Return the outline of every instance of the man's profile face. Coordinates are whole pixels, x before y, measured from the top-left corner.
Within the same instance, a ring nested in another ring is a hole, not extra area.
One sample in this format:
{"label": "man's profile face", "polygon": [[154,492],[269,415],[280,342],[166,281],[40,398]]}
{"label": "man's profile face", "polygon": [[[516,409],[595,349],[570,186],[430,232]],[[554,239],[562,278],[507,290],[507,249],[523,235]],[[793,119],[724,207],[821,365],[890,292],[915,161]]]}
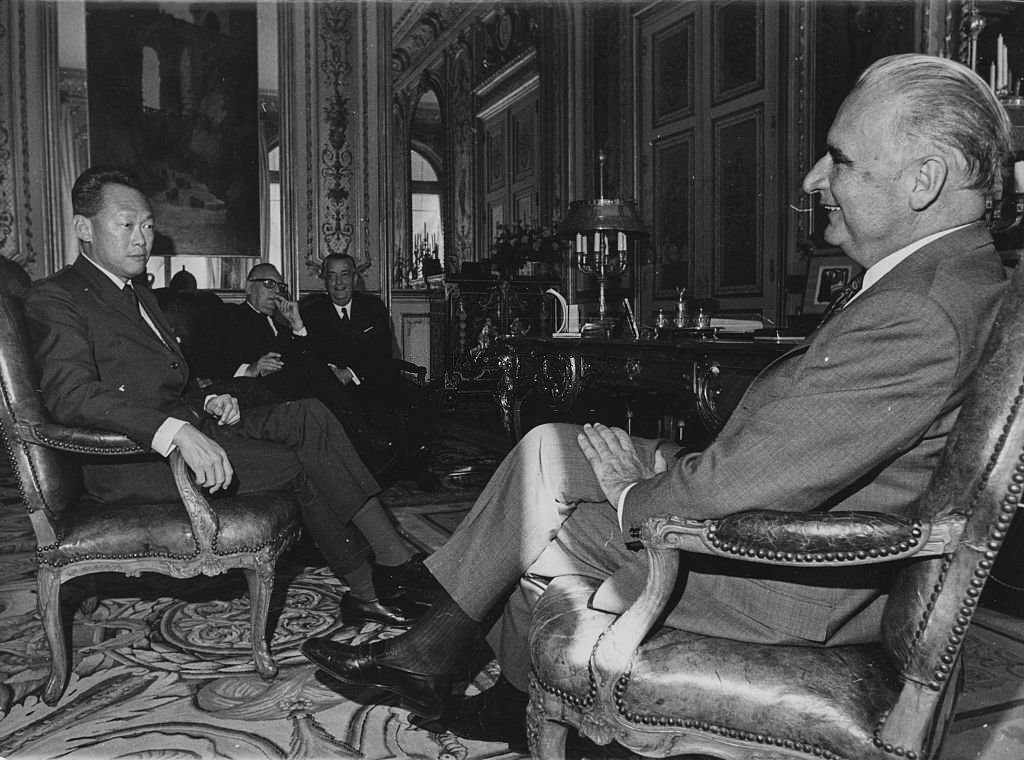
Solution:
{"label": "man's profile face", "polygon": [[351,300],[353,295],[356,272],[353,263],[346,259],[328,262],[323,273],[325,288],[333,303],[338,306],[346,306]]}
{"label": "man's profile face", "polygon": [[102,206],[94,217],[75,216],[74,227],[77,235],[86,245],[86,254],[104,268],[124,280],[129,280],[145,272],[154,236],[154,221],[150,204],[144,195],[136,189],[120,184],[106,184],[102,190]]}
{"label": "man's profile face", "polygon": [[826,242],[840,247],[854,261],[867,267],[911,241],[910,228],[915,220],[908,193],[913,186],[912,163],[892,132],[891,125],[894,112],[899,106],[896,95],[884,96],[877,92],[860,92],[845,100],[828,133],[828,152],[812,168],[804,180],[804,192],[819,192],[829,218],[824,235]]}

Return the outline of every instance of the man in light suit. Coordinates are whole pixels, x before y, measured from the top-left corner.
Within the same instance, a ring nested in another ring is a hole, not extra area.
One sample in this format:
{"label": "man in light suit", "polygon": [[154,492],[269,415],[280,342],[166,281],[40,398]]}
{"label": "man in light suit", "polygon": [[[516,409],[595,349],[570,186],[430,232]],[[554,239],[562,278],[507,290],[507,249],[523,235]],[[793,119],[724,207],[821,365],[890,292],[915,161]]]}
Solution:
{"label": "man in light suit", "polygon": [[386,306],[378,297],[355,290],[357,271],[354,259],[346,254],[330,254],[321,262],[326,294],[310,295],[301,304],[302,318],[309,331],[313,354],[331,367],[336,377],[350,392],[368,424],[380,430],[390,430],[399,468],[407,470],[423,488],[432,490],[438,486],[436,479],[426,468],[427,449],[434,416],[424,389],[402,376],[393,357],[391,323]]}
{"label": "man in light suit", "polygon": [[[297,494],[305,524],[333,571],[348,582],[352,591],[343,598],[341,610],[347,622],[374,620],[396,625],[409,624],[419,612],[400,591],[426,573],[394,528],[377,497],[379,486],[360,461],[340,426],[317,400],[255,408],[241,415],[236,399],[228,395],[203,395],[189,384],[189,368],[168,323],[148,287],[131,285],[145,270],[155,229],[150,205],[133,176],[119,169],[97,167],[81,174],[73,188],[74,228],[80,242],[80,256],[73,264],[30,288],[26,302],[44,399],[55,418],[63,423],[97,428],[124,434],[163,457],[178,448],[199,484],[214,495],[223,490],[250,491],[289,489]],[[179,500],[167,463],[157,456],[135,462],[110,464],[88,463],[82,467],[87,491],[96,501],[126,503]],[[373,567],[367,559],[367,539],[380,565]]]}
{"label": "man in light suit", "polygon": [[[530,614],[546,579],[570,573],[604,580],[592,605],[619,612],[636,596],[647,570],[626,545],[646,518],[659,513],[706,519],[757,508],[802,511],[838,509],[914,514],[956,416],[1005,289],[1006,275],[982,221],[986,202],[999,184],[1010,149],[1008,118],[986,84],[966,67],[946,59],[909,55],[885,58],[868,68],[844,102],[828,134],[828,151],[804,178],[804,192],[819,195],[829,218],[825,238],[867,269],[859,291],[805,342],[775,361],[757,377],[716,439],[705,451],[680,456],[667,442],[632,439],[623,431],[606,427],[550,425],[532,430],[502,464],[469,515],[427,565],[447,592],[412,630],[397,638],[356,648],[316,639],[303,645],[307,656],[344,683],[383,685],[426,719],[440,717],[448,729],[475,738],[521,738],[529,662],[526,646]],[[668,625],[693,632],[751,642],[822,646],[877,640],[886,579],[861,571],[817,572],[812,586],[804,574],[755,569],[742,563],[701,560],[692,564]],[[489,633],[505,678],[494,689],[445,712],[450,675],[458,663],[459,648],[511,589],[502,617]],[[519,709],[518,722],[500,718]]]}

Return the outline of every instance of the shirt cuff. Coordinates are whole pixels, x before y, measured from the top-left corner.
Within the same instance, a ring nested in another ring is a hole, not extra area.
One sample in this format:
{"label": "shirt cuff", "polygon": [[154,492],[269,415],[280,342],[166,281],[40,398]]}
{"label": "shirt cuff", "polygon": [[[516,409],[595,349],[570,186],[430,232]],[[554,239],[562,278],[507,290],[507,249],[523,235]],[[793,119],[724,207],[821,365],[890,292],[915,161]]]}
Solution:
{"label": "shirt cuff", "polygon": [[637,481],[628,485],[620,494],[617,506],[617,514],[620,530],[624,530],[623,521],[623,514],[626,497],[629,492],[639,481]]}
{"label": "shirt cuff", "polygon": [[361,385],[361,380],[351,367],[346,367],[351,374],[353,383],[357,386]]}
{"label": "shirt cuff", "polygon": [[187,422],[173,417],[168,417],[160,426],[157,430],[151,443],[152,450],[162,456],[167,457],[174,449],[173,438]]}
{"label": "shirt cuff", "polygon": [[297,331],[295,330],[292,331],[294,336],[299,337],[304,337],[308,336],[308,330],[304,325],[302,329]]}
{"label": "shirt cuff", "polygon": [[243,377],[247,376],[248,368],[249,370],[250,364],[248,363],[244,363],[239,365],[239,366],[234,373],[233,377]]}

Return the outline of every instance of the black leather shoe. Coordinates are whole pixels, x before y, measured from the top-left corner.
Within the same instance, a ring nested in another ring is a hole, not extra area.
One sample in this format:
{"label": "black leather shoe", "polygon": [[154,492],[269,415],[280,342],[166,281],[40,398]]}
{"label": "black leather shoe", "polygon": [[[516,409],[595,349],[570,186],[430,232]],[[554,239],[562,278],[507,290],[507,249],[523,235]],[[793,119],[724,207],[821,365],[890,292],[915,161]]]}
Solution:
{"label": "black leather shoe", "polygon": [[323,638],[311,638],[301,645],[301,653],[318,667],[342,683],[362,687],[378,687],[398,696],[402,706],[426,721],[436,720],[443,712],[451,694],[452,678],[446,674],[423,674],[410,671],[378,661],[387,653],[387,641],[380,641],[354,646],[345,645]]}
{"label": "black leather shoe", "polygon": [[398,627],[409,627],[421,617],[426,608],[400,596],[390,600],[385,603],[379,600],[368,601],[355,597],[350,593],[346,593],[340,602],[339,609],[343,621],[346,625],[361,622],[375,622]]}
{"label": "black leather shoe", "polygon": [[512,749],[524,749],[527,744],[525,712],[528,702],[528,695],[518,690],[503,678],[499,678],[493,687],[475,696],[462,699],[451,704],[436,721],[430,722],[422,720],[413,720],[414,724],[435,732],[448,731],[465,739],[482,741],[507,743]]}
{"label": "black leather shoe", "polygon": [[423,562],[427,555],[423,553],[418,553],[401,565],[395,566],[374,565],[372,572],[373,584],[380,598],[388,604],[403,597],[413,603],[429,607],[444,590],[425,566]]}

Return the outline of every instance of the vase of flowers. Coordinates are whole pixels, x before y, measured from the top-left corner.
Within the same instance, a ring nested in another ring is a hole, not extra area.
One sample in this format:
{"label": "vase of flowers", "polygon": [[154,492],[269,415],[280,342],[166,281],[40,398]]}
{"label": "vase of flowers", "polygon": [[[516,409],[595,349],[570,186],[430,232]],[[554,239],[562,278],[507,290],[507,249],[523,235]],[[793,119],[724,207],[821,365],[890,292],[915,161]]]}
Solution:
{"label": "vase of flowers", "polygon": [[561,259],[564,251],[568,249],[568,241],[558,237],[553,227],[546,226],[532,227],[517,223],[511,226],[499,225],[496,237],[490,249],[491,261],[503,279],[512,279],[517,276],[550,276]]}

